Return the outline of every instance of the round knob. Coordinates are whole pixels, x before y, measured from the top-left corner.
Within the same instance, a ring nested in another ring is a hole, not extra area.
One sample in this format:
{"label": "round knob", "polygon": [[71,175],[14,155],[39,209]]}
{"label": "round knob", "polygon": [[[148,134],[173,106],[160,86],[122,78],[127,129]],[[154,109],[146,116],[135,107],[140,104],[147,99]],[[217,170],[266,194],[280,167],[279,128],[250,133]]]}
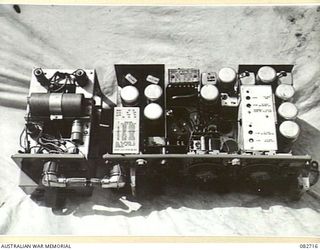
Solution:
{"label": "round knob", "polygon": [[148,119],[152,120],[156,120],[160,118],[161,117],[163,112],[162,108],[159,104],[155,103],[151,103],[147,105],[144,110],[144,116]]}
{"label": "round knob", "polygon": [[291,121],[286,121],[282,122],[279,128],[280,133],[285,137],[293,140],[297,139],[300,133],[300,129],[299,125],[295,122]]}
{"label": "round knob", "polygon": [[44,74],[41,68],[38,68],[34,70],[34,74],[35,76],[39,76],[43,74]]}
{"label": "round knob", "polygon": [[80,77],[84,75],[85,73],[85,71],[81,69],[77,69],[79,70],[76,70],[75,75]]}
{"label": "round knob", "polygon": [[163,91],[162,92],[162,88],[158,85],[154,84],[152,84],[148,85],[145,89],[144,94],[150,101],[154,101],[158,100],[161,96]]}
{"label": "round knob", "polygon": [[293,86],[291,85],[285,84],[281,84],[276,88],[276,92],[275,93],[278,98],[285,100],[287,100],[293,97],[294,96],[295,90]]}
{"label": "round knob", "polygon": [[298,110],[296,106],[292,103],[288,102],[285,102],[281,104],[278,109],[278,114],[285,119],[294,119],[296,118],[298,114]]}
{"label": "round knob", "polygon": [[276,70],[269,66],[263,66],[258,70],[257,75],[258,80],[259,80],[264,83],[271,83],[275,81],[276,77]]}
{"label": "round knob", "polygon": [[133,104],[137,101],[139,96],[139,92],[137,88],[129,85],[121,89],[121,93],[120,94],[121,98],[125,103],[129,104]]}
{"label": "round knob", "polygon": [[217,99],[219,95],[219,92],[216,86],[212,85],[206,85],[201,88],[200,94],[203,99],[207,101],[213,101]]}
{"label": "round knob", "polygon": [[223,68],[219,71],[218,76],[218,80],[219,78],[220,82],[227,83],[231,83],[235,81],[236,79],[236,72],[233,68],[225,67],[227,68]]}

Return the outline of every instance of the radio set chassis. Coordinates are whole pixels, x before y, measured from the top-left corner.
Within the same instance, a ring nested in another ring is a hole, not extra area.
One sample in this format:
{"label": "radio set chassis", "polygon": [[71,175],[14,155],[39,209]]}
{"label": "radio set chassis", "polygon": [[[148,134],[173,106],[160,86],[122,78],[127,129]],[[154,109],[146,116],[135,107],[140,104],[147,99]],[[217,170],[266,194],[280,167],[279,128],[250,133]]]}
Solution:
{"label": "radio set chassis", "polygon": [[193,179],[208,186],[218,184],[226,187],[230,180],[242,183],[254,183],[257,189],[284,184],[297,199],[318,181],[319,175],[318,163],[308,155],[293,155],[292,146],[299,136],[300,128],[297,120],[298,110],[292,101],[295,91],[293,83],[292,65],[239,65],[238,69],[225,68],[215,71],[201,72],[197,69],[187,68],[169,69],[165,81],[165,66],[156,64],[134,65],[115,65],[118,88],[117,99],[112,107],[104,104],[105,97],[101,91],[95,71],[91,69],[63,70],[37,68],[33,70],[27,103],[26,122],[20,137],[21,150],[11,157],[21,169],[21,186],[28,194],[35,190],[56,191],[68,189],[91,190],[95,187],[128,190],[134,196],[139,190],[140,180],[156,178],[167,180]]}

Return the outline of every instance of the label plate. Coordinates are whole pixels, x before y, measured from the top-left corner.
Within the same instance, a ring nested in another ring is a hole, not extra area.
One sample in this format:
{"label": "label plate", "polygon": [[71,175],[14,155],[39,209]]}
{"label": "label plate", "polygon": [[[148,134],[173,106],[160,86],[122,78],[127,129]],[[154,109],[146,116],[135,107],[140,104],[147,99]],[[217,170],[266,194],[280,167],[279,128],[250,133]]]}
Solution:
{"label": "label plate", "polygon": [[140,111],[139,107],[115,107],[114,110],[113,134],[113,154],[134,154],[139,153],[139,136],[140,130],[139,132],[140,122]]}
{"label": "label plate", "polygon": [[241,107],[242,125],[243,147],[244,150],[253,151],[272,151],[277,150],[277,144],[275,111],[273,99],[273,95],[271,86],[265,85],[252,85],[254,86],[246,85],[241,86]]}

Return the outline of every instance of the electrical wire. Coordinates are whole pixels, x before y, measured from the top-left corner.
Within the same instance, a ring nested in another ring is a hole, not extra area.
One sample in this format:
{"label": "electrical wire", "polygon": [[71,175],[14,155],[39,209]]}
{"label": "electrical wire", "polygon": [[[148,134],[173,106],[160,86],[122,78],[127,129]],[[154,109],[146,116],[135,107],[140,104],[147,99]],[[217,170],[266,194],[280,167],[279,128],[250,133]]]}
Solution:
{"label": "electrical wire", "polygon": [[[71,73],[72,74],[66,73],[62,73],[58,71],[53,74],[53,75],[49,80],[50,84],[49,89],[50,92],[58,92],[64,89],[68,84],[71,85],[75,85],[75,72]],[[59,87],[60,84],[64,79],[64,83],[60,86]],[[59,86],[58,89],[57,86]]]}
{"label": "electrical wire", "polygon": [[21,132],[19,137],[19,141],[20,147],[24,149],[26,151],[25,137],[24,140],[24,145],[22,145],[22,139],[23,135],[26,131],[26,130],[25,126],[24,128]]}

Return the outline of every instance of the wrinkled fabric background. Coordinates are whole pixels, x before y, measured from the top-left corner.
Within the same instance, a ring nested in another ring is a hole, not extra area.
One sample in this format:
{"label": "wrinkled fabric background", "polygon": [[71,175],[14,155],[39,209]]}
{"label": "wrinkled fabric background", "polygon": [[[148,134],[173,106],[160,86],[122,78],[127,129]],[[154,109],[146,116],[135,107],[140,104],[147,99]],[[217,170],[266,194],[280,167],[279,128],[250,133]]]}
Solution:
{"label": "wrinkled fabric background", "polygon": [[[204,71],[229,66],[236,68],[238,64],[294,64],[294,83],[296,90],[294,101],[300,110],[299,117],[302,133],[295,147],[295,153],[311,154],[315,160],[320,160],[320,70],[320,6],[270,6],[196,7],[168,6],[164,7],[138,6],[44,6],[21,5],[21,14],[16,13],[11,5],[0,5],[0,162],[0,234],[65,235],[200,235],[219,236],[238,235],[261,236],[320,236],[320,202],[306,194],[299,202],[293,202],[282,196],[262,197],[251,193],[237,192],[223,194],[201,191],[195,187],[181,189],[166,186],[166,193],[158,196],[147,197],[140,202],[132,202],[121,198],[108,190],[95,190],[91,198],[69,197],[64,213],[58,213],[32,200],[18,187],[20,170],[9,157],[19,149],[18,138],[23,127],[27,93],[32,67],[53,68],[96,68],[102,91],[108,96],[112,95],[115,84],[114,64],[129,63],[163,63],[167,67],[196,67]],[[319,184],[314,187],[315,192],[320,190]]]}

